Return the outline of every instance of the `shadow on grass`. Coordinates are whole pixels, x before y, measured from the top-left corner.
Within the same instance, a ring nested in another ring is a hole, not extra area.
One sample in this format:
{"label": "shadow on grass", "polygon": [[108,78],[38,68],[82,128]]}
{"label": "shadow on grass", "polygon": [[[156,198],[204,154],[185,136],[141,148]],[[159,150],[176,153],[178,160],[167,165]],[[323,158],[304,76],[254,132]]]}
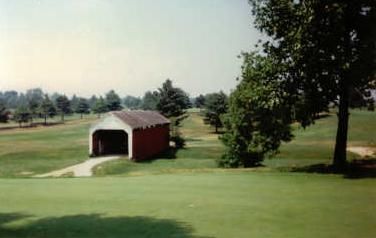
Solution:
{"label": "shadow on grass", "polygon": [[147,217],[106,217],[99,214],[80,215],[57,217],[50,217],[32,221],[24,225],[14,225],[8,224],[18,220],[28,218],[29,216],[16,213],[0,213],[0,238],[10,237],[14,238],[21,237],[55,238],[74,237],[84,237],[82,238],[95,237],[101,238],[110,237],[159,237],[163,238],[167,237],[200,238],[197,236],[193,235],[193,230],[189,225],[169,219],[158,219]]}
{"label": "shadow on grass", "polygon": [[348,167],[341,170],[335,169],[330,165],[326,164],[317,164],[301,167],[291,169],[292,172],[318,173],[323,174],[343,174],[345,178],[351,179],[372,178],[376,178],[376,158],[368,158],[364,159],[354,160],[346,166]]}

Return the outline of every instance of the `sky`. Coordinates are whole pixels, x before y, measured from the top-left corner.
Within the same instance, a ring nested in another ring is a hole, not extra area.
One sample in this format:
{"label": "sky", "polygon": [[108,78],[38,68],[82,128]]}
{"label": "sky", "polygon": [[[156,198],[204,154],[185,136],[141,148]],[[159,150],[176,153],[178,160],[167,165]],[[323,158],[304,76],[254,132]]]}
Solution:
{"label": "sky", "polygon": [[169,77],[176,86],[182,88],[192,96],[222,90],[227,93],[237,85],[236,79],[240,74],[241,59],[237,57],[241,52],[251,50],[261,35],[252,26],[251,8],[246,0],[16,0],[0,0],[0,91],[11,90],[24,91],[30,88],[40,87],[45,91],[51,93],[55,91],[69,95],[77,94],[81,96],[102,95],[112,89],[122,96],[128,95],[141,96],[148,90],[155,90]]}

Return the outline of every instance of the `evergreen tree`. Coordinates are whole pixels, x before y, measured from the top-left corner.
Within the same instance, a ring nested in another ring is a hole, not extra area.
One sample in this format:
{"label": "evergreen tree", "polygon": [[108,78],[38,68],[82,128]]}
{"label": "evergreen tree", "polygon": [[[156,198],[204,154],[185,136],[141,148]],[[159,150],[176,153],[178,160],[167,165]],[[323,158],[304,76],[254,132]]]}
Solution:
{"label": "evergreen tree", "polygon": [[190,101],[188,96],[186,92],[179,88],[173,87],[172,82],[169,78],[163,84],[161,88],[158,89],[159,100],[157,104],[157,110],[163,114],[165,116],[169,118],[174,117],[176,118],[183,115],[185,113],[185,109],[189,108],[190,104]]}
{"label": "evergreen tree", "polygon": [[123,100],[124,105],[129,109],[137,109],[141,108],[142,100],[140,98],[128,95],[129,96],[126,96]]}
{"label": "evergreen tree", "polygon": [[108,112],[108,110],[107,105],[104,99],[102,98],[104,97],[100,97],[96,102],[92,109],[92,111],[98,115],[98,118],[100,118],[102,113]]}
{"label": "evergreen tree", "polygon": [[69,99],[64,95],[63,96],[59,96],[56,100],[56,104],[57,110],[60,114],[61,116],[61,121],[64,122],[64,115],[67,114],[71,113],[71,107]]}
{"label": "evergreen tree", "polygon": [[79,98],[78,101],[77,106],[75,112],[80,114],[81,119],[83,118],[83,114],[89,114],[90,112],[90,107],[87,100],[84,98]]}
{"label": "evergreen tree", "polygon": [[40,106],[39,112],[40,111],[44,118],[44,124],[47,125],[47,118],[50,117],[54,117],[57,113],[56,109],[53,103],[50,99],[48,95],[46,94]]}
{"label": "evergreen tree", "polygon": [[22,123],[26,123],[30,121],[31,120],[32,114],[30,113],[29,108],[25,105],[20,105],[16,110],[12,119],[18,123],[19,123],[19,127],[22,127]]}
{"label": "evergreen tree", "polygon": [[194,103],[197,108],[203,108],[205,104],[205,96],[201,94],[199,96],[195,98]]}
{"label": "evergreen tree", "polygon": [[113,111],[117,111],[122,109],[121,102],[121,101],[120,97],[116,94],[114,90],[110,90],[106,95],[106,101],[108,110]]}
{"label": "evergreen tree", "polygon": [[141,108],[144,110],[157,110],[157,105],[159,101],[159,96],[158,92],[154,91],[155,92],[147,91],[143,97],[142,102]]}
{"label": "evergreen tree", "polygon": [[5,103],[1,98],[0,101],[0,123],[4,123],[8,122],[8,118],[9,112],[6,107]]}

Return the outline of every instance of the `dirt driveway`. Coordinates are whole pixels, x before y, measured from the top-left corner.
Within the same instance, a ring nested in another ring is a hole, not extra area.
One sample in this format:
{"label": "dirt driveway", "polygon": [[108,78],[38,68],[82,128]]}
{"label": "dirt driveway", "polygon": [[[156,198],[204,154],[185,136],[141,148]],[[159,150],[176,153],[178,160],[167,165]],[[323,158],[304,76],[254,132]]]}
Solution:
{"label": "dirt driveway", "polygon": [[75,165],[62,169],[53,171],[48,173],[33,176],[36,177],[40,178],[47,177],[59,177],[64,175],[67,174],[73,173],[73,176],[78,177],[88,177],[92,176],[92,169],[96,166],[104,162],[115,160],[121,158],[120,156],[104,156],[106,157],[101,157],[91,158],[82,163]]}

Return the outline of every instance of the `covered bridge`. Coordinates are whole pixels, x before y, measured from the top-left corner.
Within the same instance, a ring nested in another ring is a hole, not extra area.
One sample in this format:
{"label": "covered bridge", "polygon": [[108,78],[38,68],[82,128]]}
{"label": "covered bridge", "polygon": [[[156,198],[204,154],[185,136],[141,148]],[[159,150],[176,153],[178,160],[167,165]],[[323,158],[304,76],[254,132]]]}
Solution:
{"label": "covered bridge", "polygon": [[169,147],[169,127],[170,121],[159,113],[154,111],[148,111],[137,110],[133,111],[117,111],[111,112],[98,123],[94,125],[90,128],[89,145],[89,152],[91,156],[95,156],[111,154],[128,154],[129,159],[138,160],[143,160],[162,152]]}

